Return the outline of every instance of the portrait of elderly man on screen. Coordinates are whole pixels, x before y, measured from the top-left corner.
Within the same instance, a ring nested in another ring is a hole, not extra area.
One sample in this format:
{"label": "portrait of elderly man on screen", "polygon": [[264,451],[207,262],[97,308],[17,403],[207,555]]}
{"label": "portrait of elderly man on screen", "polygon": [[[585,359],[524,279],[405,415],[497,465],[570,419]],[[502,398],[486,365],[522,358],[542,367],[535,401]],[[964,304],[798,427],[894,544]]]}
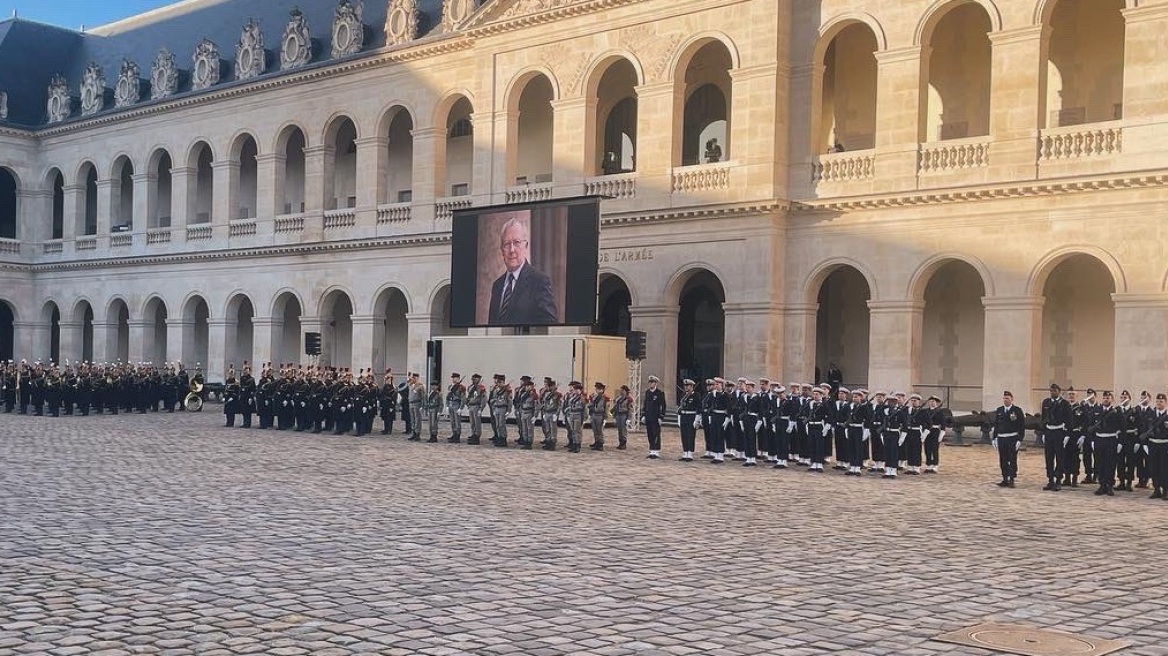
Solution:
{"label": "portrait of elderly man on screen", "polygon": [[505,223],[500,237],[500,255],[506,270],[492,285],[489,313],[489,323],[495,325],[527,326],[556,324],[558,314],[550,276],[532,266],[529,259],[530,239],[527,224],[518,218],[512,218]]}

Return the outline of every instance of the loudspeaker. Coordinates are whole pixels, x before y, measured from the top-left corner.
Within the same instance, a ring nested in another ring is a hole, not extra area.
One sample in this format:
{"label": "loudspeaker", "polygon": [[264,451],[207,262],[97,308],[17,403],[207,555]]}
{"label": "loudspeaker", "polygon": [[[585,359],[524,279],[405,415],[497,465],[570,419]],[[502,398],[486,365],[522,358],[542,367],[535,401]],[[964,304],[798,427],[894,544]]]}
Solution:
{"label": "loudspeaker", "polygon": [[630,331],[626,336],[626,346],[625,344],[626,359],[631,360],[643,360],[646,356],[646,333],[642,331]]}
{"label": "loudspeaker", "polygon": [[317,332],[305,332],[305,354],[311,356],[319,356],[322,352],[322,340],[321,333]]}

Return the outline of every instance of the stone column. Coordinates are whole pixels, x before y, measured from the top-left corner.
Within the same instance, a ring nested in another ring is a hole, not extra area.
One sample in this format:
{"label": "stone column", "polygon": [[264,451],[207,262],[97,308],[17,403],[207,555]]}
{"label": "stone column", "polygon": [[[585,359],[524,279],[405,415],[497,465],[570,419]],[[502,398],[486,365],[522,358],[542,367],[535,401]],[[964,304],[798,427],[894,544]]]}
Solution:
{"label": "stone column", "polygon": [[814,374],[816,350],[818,303],[786,305],[783,309],[784,334],[783,345],[784,355],[783,359],[784,367],[780,374],[783,378],[784,386],[790,380],[797,379],[801,382],[811,380]]}
{"label": "stone column", "polygon": [[62,363],[67,360],[71,362],[76,362],[82,360],[83,333],[84,323],[78,322],[68,322],[62,321],[59,323],[60,337],[60,343],[59,356]]}
{"label": "stone column", "polygon": [[649,306],[630,306],[631,329],[646,332],[646,358],[643,364],[645,378],[652,373],[658,375],[662,381],[663,388],[667,391],[667,403],[672,406],[676,401],[675,389],[677,378],[678,307],[661,305]]}
{"label": "stone column", "polygon": [[79,185],[68,185],[63,188],[63,227],[62,236],[64,240],[74,240],[77,236],[84,235],[85,205],[85,184]]}
{"label": "stone column", "polygon": [[1168,113],[1168,99],[1163,91],[1168,82],[1168,72],[1164,65],[1163,44],[1164,36],[1168,31],[1168,5],[1144,3],[1140,7],[1121,10],[1125,20],[1125,39],[1123,77],[1123,116],[1125,123],[1123,138],[1123,165],[1138,169],[1158,167],[1162,161],[1160,129],[1161,117]]}
{"label": "stone column", "polygon": [[1045,99],[1042,95],[1046,63],[1043,59],[1043,29],[1040,25],[991,33],[992,59],[990,133],[993,139],[990,146],[990,162],[993,179],[1013,181],[1035,178],[1036,144],[1042,115],[1045,111]]}
{"label": "stone column", "polygon": [[[724,160],[733,161],[735,165],[731,172],[731,188],[752,190],[747,192],[748,197],[777,195],[786,198],[787,176],[776,176],[775,163],[785,161],[789,146],[788,134],[794,134],[784,127],[786,112],[781,109],[789,105],[788,85],[776,81],[777,68],[772,64],[739,69],[730,71],[731,81],[730,108],[727,143],[722,145]],[[676,161],[680,163],[682,127],[674,124]],[[679,98],[677,117],[684,116],[684,98]],[[774,191],[776,178],[782,190]],[[808,180],[810,175],[802,175],[801,180]],[[699,144],[699,150],[704,149],[704,144]],[[776,158],[774,153],[783,153]]]}
{"label": "stone column", "polygon": [[[495,115],[491,112],[473,112],[470,117],[473,129],[472,175],[470,192],[473,197],[489,200],[491,192],[499,183],[494,177],[494,173],[492,165],[494,151],[498,148],[506,149],[506,142],[496,143],[494,129]],[[449,193],[449,189],[443,193]]]}
{"label": "stone column", "polygon": [[194,322],[176,318],[169,318],[166,320],[167,330],[167,360],[171,362],[183,362],[193,368],[194,362],[185,362],[183,358],[183,349],[188,337],[194,329]]}
{"label": "stone column", "polygon": [[47,349],[43,352],[39,349],[40,341],[40,334],[41,325],[33,322],[15,321],[13,325],[14,335],[14,361],[27,360],[30,364],[47,358]]}
{"label": "stone column", "polygon": [[373,366],[374,358],[374,336],[377,328],[384,319],[384,317],[360,315],[352,315],[351,355],[352,367],[355,373],[364,368],[369,368]]}
{"label": "stone column", "polygon": [[[235,320],[220,318],[209,318],[208,323],[208,348],[207,361],[205,369],[208,381],[222,382],[227,368],[227,357],[226,340],[228,329],[234,330],[236,324]],[[241,363],[236,363],[238,372]]]}
{"label": "stone column", "polygon": [[17,190],[17,213],[18,221],[16,237],[23,242],[27,243],[42,242],[52,239],[52,190],[32,189]]}
{"label": "stone column", "polygon": [[415,129],[411,133],[413,137],[412,220],[418,225],[431,225],[434,214],[434,201],[438,195],[438,188],[445,183],[445,165],[444,158],[446,129],[432,127]]}
{"label": "stone column", "polygon": [[1168,294],[1112,294],[1115,305],[1115,350],[1113,379],[1117,384],[1121,381],[1132,390],[1133,395],[1145,389],[1154,393],[1162,389],[1168,377],[1168,303]]}
{"label": "stone column", "polygon": [[426,348],[427,342],[430,338],[431,324],[432,318],[430,313],[410,313],[406,315],[407,325],[407,367],[410,372],[417,372],[425,375],[427,361]]}
{"label": "stone column", "polygon": [[282,318],[262,317],[252,317],[253,331],[253,353],[257,368],[264,363],[273,361],[274,353],[278,352],[277,342],[282,339],[283,323]]}
{"label": "stone column", "polygon": [[157,177],[154,173],[139,173],[132,176],[134,193],[133,202],[133,212],[131,226],[131,232],[141,232],[150,226],[150,214],[156,205]]}
{"label": "stone column", "polygon": [[137,363],[145,361],[148,353],[153,352],[153,337],[150,330],[153,326],[153,322],[139,319],[131,318],[129,324],[128,358],[130,362]]}
{"label": "stone column", "polygon": [[912,189],[916,187],[917,161],[923,116],[922,109],[921,69],[927,56],[921,46],[909,46],[876,53],[879,84],[876,117],[876,177],[880,190]]}
{"label": "stone column", "polygon": [[637,137],[635,147],[638,203],[643,202],[651,206],[667,205],[672,192],[672,179],[671,172],[674,154],[673,148],[675,135],[680,135],[681,127],[677,124],[682,114],[675,114],[675,108],[684,106],[684,87],[671,81],[641,85],[635,88],[637,102]]}
{"label": "stone column", "polygon": [[93,324],[93,363],[107,363],[112,361],[115,347],[117,330],[117,323],[101,323],[95,320]]}
{"label": "stone column", "polygon": [[231,220],[239,218],[238,213],[238,201],[239,173],[240,165],[238,161],[217,161],[212,164],[214,193],[212,200],[212,224],[226,224]]}
{"label": "stone column", "polygon": [[767,302],[755,303],[723,303],[725,320],[724,359],[726,372],[739,372],[753,379],[778,376],[782,373],[783,319],[777,307]]}
{"label": "stone column", "polygon": [[97,182],[97,234],[100,239],[108,240],[111,228],[114,209],[113,206],[113,197],[112,190],[117,181],[108,179],[99,179]]}
{"label": "stone column", "polygon": [[285,156],[280,154],[263,154],[257,156],[257,217],[262,220],[270,221],[276,216],[283,213],[283,176],[285,160]]}
{"label": "stone column", "polygon": [[923,301],[870,301],[868,303],[870,315],[869,356],[869,368],[868,383],[907,392],[917,380],[919,369],[919,357],[924,305]]}
{"label": "stone column", "polygon": [[193,211],[194,201],[192,192],[196,176],[196,170],[192,167],[171,167],[172,210],[171,221],[171,227],[181,230],[190,223],[194,215]]}
{"label": "stone column", "polygon": [[565,190],[564,195],[577,195],[583,191],[581,185],[584,177],[591,175],[593,163],[588,159],[588,154],[592,149],[588,146],[595,141],[596,127],[590,119],[595,110],[596,101],[589,102],[582,97],[557,100],[552,102],[554,116],[553,137],[553,176],[557,189]]}
{"label": "stone column", "polygon": [[325,146],[312,146],[304,149],[305,161],[305,178],[304,182],[305,202],[305,214],[321,214],[327,205],[324,196],[324,182],[326,174],[331,167],[331,162],[327,162],[333,149]]}
{"label": "stone column", "polygon": [[389,138],[384,135],[356,139],[357,153],[356,189],[358,210],[358,224],[374,225],[376,220],[376,207],[383,202],[387,193],[388,139]]}
{"label": "stone column", "polygon": [[491,195],[490,203],[505,203],[505,193],[506,188],[516,185],[515,176],[518,158],[518,135],[519,111],[502,111],[494,114],[493,128],[494,132],[493,140],[499,147],[493,148],[492,175],[494,185],[489,191]]}
{"label": "stone column", "polygon": [[1019,405],[1028,410],[1034,408],[1039,395],[1031,391],[1036,385],[1036,361],[1040,348],[1043,297],[1020,296],[1016,297],[984,297],[983,302],[985,310],[985,328],[983,390],[983,408],[992,410],[1001,404],[1001,393],[1005,390],[1012,390]]}

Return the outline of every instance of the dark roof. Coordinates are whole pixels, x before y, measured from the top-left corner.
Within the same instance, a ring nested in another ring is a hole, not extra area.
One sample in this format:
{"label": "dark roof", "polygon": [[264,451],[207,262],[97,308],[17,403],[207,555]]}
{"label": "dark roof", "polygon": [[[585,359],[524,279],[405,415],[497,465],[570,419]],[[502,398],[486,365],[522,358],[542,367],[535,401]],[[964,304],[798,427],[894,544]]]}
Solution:
{"label": "dark roof", "polygon": [[[327,62],[331,59],[331,29],[338,0],[188,0],[83,33],[16,18],[0,21],[0,90],[9,93],[9,124],[34,128],[46,124],[47,89],[53,74],[64,74],[72,95],[77,98],[84,73],[91,61],[102,66],[107,87],[114,87],[125,58],[137,63],[145,82],[159,50],[165,47],[175,54],[179,68],[189,73],[195,46],[205,37],[215,43],[225,64],[220,83],[211,89],[235,83],[233,61],[242,28],[252,18],[260,25],[268,55],[266,78],[278,76],[281,38],[293,7],[299,7],[308,22],[315,48],[311,66]],[[363,52],[385,46],[384,27],[388,3],[384,0],[365,0],[362,20],[366,27]],[[419,35],[431,32],[441,21],[442,0],[420,0]],[[177,96],[190,94],[190,75],[182,75]],[[144,84],[142,104],[149,102],[148,85]],[[101,114],[115,113],[111,99]],[[79,115],[80,102],[74,101],[74,119]]]}

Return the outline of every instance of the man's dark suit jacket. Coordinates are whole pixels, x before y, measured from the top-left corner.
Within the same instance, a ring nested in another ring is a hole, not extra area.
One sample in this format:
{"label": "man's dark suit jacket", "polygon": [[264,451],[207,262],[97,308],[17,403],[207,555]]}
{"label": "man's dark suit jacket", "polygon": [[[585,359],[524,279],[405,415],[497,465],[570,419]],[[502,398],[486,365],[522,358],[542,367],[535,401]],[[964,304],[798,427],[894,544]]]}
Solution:
{"label": "man's dark suit jacket", "polygon": [[502,294],[506,283],[507,272],[494,281],[492,288],[488,322],[493,325],[538,326],[558,323],[557,311],[550,278],[544,273],[536,269],[528,262],[523,267],[518,278],[515,282],[508,308],[506,314],[501,311]]}

